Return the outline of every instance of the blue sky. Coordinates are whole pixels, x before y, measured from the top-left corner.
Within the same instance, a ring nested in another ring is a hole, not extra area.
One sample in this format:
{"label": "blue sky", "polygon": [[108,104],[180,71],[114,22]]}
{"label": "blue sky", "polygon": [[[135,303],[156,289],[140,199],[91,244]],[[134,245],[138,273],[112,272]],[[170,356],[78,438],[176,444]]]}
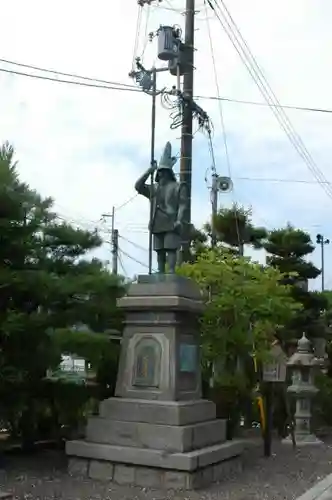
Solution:
{"label": "blue sky", "polygon": [[[22,178],[43,194],[54,196],[58,212],[82,228],[101,228],[106,242],[97,255],[104,259],[110,258],[109,234],[111,222],[101,223],[101,214],[121,206],[134,195],[133,185],[137,176],[149,165],[150,97],[136,93],[66,85],[0,72],[0,99],[1,109],[0,140],[9,140],[15,144]],[[0,33],[1,57],[13,61],[128,84],[132,83],[128,76],[132,64],[137,14],[136,0],[90,2],[74,0],[70,2],[33,0],[26,4],[18,0],[5,0],[6,22]],[[314,239],[317,231],[332,239],[330,216],[332,202],[298,155],[268,108],[224,102],[222,107],[227,135],[231,172],[235,190],[219,199],[226,206],[236,201],[252,207],[254,222],[271,228],[285,225],[288,221],[308,231]],[[280,101],[287,105],[332,108],[331,29],[332,4],[322,0],[281,0],[274,2],[259,0],[231,0],[228,7]],[[211,30],[220,94],[229,98],[258,101],[263,99],[217,20],[209,12],[207,24],[203,1],[197,0],[195,95],[217,96],[208,30],[208,25]],[[120,245],[122,257],[125,272],[130,275],[145,272],[148,259],[147,201],[137,197],[116,212],[116,224],[120,231]],[[322,172],[330,181],[330,161],[332,154],[331,129],[332,115],[297,111],[286,112]],[[165,0],[159,5],[144,10],[136,55],[144,54],[144,62],[148,67],[156,62],[156,43],[146,44],[145,34],[157,29],[161,23],[183,25],[184,0]],[[194,145],[193,180],[193,222],[199,226],[207,219],[210,210],[209,195],[204,179],[207,168],[211,165],[206,137],[196,134]],[[200,99],[199,104],[211,115],[215,128],[214,141],[218,174],[228,175],[218,106],[215,101]],[[156,150],[158,158],[166,140],[171,140],[175,151],[179,151],[179,130],[170,131],[169,112],[158,105]],[[332,287],[332,245],[326,247],[326,285]],[[240,177],[298,180],[309,181],[301,183],[240,180]],[[169,75],[162,75],[158,85],[170,87],[176,81]],[[0,69],[19,70],[13,66],[0,62]],[[319,267],[319,251],[315,250],[313,260]]]}

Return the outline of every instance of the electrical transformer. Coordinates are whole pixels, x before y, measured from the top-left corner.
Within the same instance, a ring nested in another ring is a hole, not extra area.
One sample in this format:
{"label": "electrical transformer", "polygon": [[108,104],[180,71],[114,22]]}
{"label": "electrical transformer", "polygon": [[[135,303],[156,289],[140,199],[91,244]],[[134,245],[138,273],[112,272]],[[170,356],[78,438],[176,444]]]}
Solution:
{"label": "electrical transformer", "polygon": [[179,46],[180,40],[177,38],[173,27],[169,26],[160,26],[158,33],[158,59],[165,61],[170,61],[174,59],[178,55],[179,51]]}
{"label": "electrical transformer", "polygon": [[172,76],[183,76],[186,70],[185,63],[185,47],[183,43],[179,42],[179,49],[178,54],[176,57],[169,61],[168,67],[170,72]]}

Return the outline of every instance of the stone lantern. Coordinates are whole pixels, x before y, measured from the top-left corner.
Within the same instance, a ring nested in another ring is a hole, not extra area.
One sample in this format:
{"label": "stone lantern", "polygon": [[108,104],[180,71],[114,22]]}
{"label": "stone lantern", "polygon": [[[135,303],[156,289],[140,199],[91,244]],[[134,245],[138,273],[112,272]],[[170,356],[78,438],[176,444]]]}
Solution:
{"label": "stone lantern", "polygon": [[[313,379],[317,364],[314,354],[312,351],[311,344],[304,333],[302,337],[298,342],[297,349],[287,362],[288,367],[292,370],[292,382],[287,391],[290,395],[294,397],[296,405],[295,418],[295,441],[298,446],[305,445],[321,444],[322,443],[315,435],[311,433],[311,403],[312,399],[318,391],[314,384]],[[286,443],[293,443],[290,436],[283,441]]]}

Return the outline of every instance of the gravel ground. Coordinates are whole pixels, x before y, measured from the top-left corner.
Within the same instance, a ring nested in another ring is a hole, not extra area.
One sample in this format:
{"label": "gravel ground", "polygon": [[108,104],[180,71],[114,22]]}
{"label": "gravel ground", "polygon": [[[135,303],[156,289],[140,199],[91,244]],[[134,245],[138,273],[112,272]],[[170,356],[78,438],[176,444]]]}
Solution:
{"label": "gravel ground", "polygon": [[14,493],[15,498],[25,500],[40,500],[44,499],[73,500],[158,500],[166,499],[179,500],[196,500],[200,499],[213,500],[279,500],[283,499],[292,500],[296,498],[325,476],[332,472],[332,438],[322,446],[301,449],[294,452],[291,447],[285,446],[275,441],[273,448],[273,456],[268,459],[262,458],[262,446],[253,446],[247,451],[245,457],[245,471],[239,476],[227,482],[213,486],[208,490],[197,492],[165,492],[118,486],[111,483],[107,484],[91,480],[75,479],[67,475],[65,455],[57,452],[45,451],[30,457],[14,456],[8,459],[4,470],[0,472],[0,484],[2,490]]}

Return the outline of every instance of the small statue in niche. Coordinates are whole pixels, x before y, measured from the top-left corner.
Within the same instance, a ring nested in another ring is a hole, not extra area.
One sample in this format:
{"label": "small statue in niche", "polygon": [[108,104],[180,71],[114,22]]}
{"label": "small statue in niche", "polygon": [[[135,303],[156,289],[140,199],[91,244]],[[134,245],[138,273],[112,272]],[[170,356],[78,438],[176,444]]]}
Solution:
{"label": "small statue in niche", "polygon": [[[176,162],[176,158],[172,156],[172,148],[170,142],[167,142],[158,165],[155,163],[138,179],[135,185],[136,191],[150,200],[151,206],[151,219],[149,223],[149,229],[152,233],[153,237],[153,247],[157,254],[158,269],[158,273],[165,274],[166,264],[167,262],[170,274],[174,274],[177,260],[177,252],[181,247],[184,228],[185,216],[189,201],[188,191],[185,183],[181,182],[177,182],[173,171],[173,167]],[[148,185],[145,181],[156,172],[155,179],[155,184]]]}
{"label": "small statue in niche", "polygon": [[135,351],[135,362],[133,382],[133,386],[152,387],[159,387],[161,352],[160,344],[156,340],[147,338],[141,340],[137,345]]}

